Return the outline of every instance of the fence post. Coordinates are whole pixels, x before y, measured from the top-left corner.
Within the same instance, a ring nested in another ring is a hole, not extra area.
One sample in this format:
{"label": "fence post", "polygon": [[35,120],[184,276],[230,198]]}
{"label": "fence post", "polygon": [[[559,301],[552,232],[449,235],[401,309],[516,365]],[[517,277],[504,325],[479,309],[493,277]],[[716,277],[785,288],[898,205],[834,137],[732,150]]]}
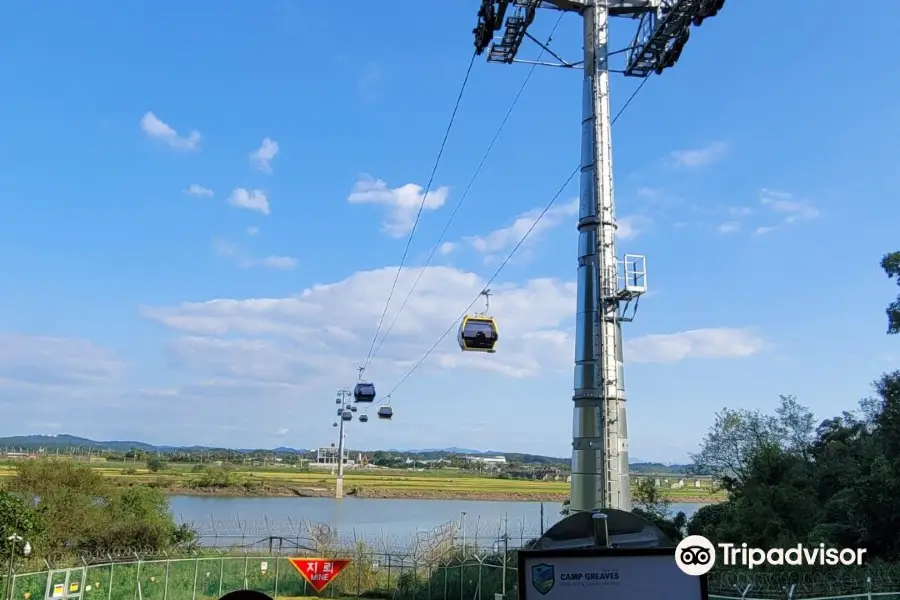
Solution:
{"label": "fence post", "polygon": [[198,579],[200,557],[198,555],[195,561],[195,570],[193,579],[191,600],[195,600],[196,598],[197,583]]}
{"label": "fence post", "polygon": [[166,556],[165,580],[164,585],[164,595],[163,600],[168,600],[169,579],[170,575],[170,568],[171,560],[167,553]]}
{"label": "fence post", "polygon": [[872,600],[872,593],[871,578],[872,577],[868,576],[866,581],[867,593],[867,600]]}
{"label": "fence post", "polygon": [[111,561],[110,568],[110,575],[108,595],[108,600],[112,600],[113,589],[114,581],[114,575],[115,571],[114,569],[115,563]]}
{"label": "fence post", "polygon": [[82,572],[80,583],[79,592],[79,597],[83,599],[84,593],[84,589],[87,579],[88,563],[82,558],[83,567]]}
{"label": "fence post", "polygon": [[221,598],[223,594],[224,574],[224,565],[225,557],[220,555],[220,567],[219,580],[218,597]]}
{"label": "fence post", "polygon": [[248,571],[249,555],[245,554],[244,574],[243,577],[243,589],[248,589]]}
{"label": "fence post", "polygon": [[503,548],[502,581],[501,592],[504,599],[506,598],[507,588],[507,574],[508,552],[508,542],[509,538],[508,533],[508,514],[505,521],[504,536],[503,540],[504,544]]}
{"label": "fence post", "polygon": [[280,558],[281,558],[280,554],[275,556],[275,580],[273,598],[277,600],[278,596],[279,570],[280,564]]}
{"label": "fence post", "polygon": [[136,554],[136,556],[138,559],[137,563],[136,576],[136,584],[134,594],[134,599],[137,600],[139,599],[140,583],[140,579],[142,562],[140,556]]}

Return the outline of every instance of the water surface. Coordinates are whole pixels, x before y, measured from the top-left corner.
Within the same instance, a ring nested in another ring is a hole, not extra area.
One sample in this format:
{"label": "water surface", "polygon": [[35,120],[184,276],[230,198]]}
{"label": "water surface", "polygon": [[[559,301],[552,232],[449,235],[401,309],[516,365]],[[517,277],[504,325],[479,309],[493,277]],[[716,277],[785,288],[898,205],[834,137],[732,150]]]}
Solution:
{"label": "water surface", "polygon": [[[270,536],[295,537],[302,534],[309,523],[325,523],[334,527],[342,538],[355,537],[371,541],[382,540],[395,545],[409,542],[443,525],[461,523],[468,539],[495,540],[506,531],[513,540],[527,540],[536,537],[560,519],[561,503],[441,500],[344,498],[341,502],[331,498],[280,497],[272,498],[171,496],[170,501],[171,510],[179,522],[190,522],[199,531],[203,544],[252,543]],[[672,504],[673,511],[685,511],[690,517],[702,504]]]}

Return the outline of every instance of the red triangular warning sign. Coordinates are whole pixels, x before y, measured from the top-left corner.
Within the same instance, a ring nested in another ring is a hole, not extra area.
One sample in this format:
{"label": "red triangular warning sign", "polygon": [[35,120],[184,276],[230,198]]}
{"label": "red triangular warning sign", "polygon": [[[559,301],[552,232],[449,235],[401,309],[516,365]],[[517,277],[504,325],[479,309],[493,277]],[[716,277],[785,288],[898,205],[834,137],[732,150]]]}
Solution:
{"label": "red triangular warning sign", "polygon": [[323,591],[351,561],[350,559],[337,559],[294,557],[288,559],[291,563],[313,588],[318,592]]}

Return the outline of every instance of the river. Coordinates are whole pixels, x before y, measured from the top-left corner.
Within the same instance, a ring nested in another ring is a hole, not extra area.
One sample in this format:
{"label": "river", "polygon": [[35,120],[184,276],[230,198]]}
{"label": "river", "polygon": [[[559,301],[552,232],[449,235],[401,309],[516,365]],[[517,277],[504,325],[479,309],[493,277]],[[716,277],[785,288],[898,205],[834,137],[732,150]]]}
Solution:
{"label": "river", "polygon": [[[369,499],[348,497],[340,501],[329,498],[284,497],[270,498],[171,496],[170,508],[178,522],[191,523],[199,532],[202,545],[254,544],[271,536],[294,538],[303,536],[309,523],[324,523],[334,527],[342,539],[360,539],[394,546],[408,544],[449,523],[461,524],[468,539],[488,546],[505,532],[517,543],[539,536],[542,529],[542,505],[544,531],[560,519],[561,503],[394,499]],[[673,511],[684,511],[690,517],[702,504],[672,504]]]}

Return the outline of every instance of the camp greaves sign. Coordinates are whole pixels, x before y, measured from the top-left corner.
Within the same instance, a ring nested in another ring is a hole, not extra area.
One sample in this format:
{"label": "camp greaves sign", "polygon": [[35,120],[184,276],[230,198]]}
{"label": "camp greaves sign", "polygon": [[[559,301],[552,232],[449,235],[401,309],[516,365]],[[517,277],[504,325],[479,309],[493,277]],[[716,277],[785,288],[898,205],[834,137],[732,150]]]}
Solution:
{"label": "camp greaves sign", "polygon": [[521,551],[519,558],[519,600],[582,600],[587,597],[599,600],[706,600],[706,578],[686,575],[678,567],[671,548],[622,551],[598,550]]}

